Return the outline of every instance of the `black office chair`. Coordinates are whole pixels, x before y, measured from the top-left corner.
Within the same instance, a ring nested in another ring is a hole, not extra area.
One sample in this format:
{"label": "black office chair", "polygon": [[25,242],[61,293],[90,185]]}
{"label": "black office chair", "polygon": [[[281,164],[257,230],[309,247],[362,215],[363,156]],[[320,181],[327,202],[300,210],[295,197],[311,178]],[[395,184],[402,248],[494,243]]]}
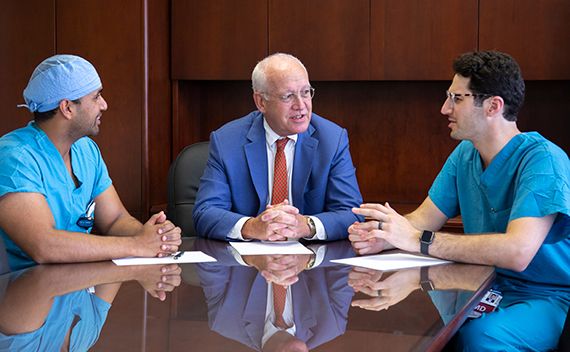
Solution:
{"label": "black office chair", "polygon": [[561,352],[570,351],[570,311],[569,311],[561,337],[559,341],[558,351]]}
{"label": "black office chair", "polygon": [[167,213],[168,217],[173,223],[181,228],[183,237],[198,237],[193,225],[193,212],[196,196],[200,183],[200,179],[204,172],[209,154],[209,142],[199,142],[186,147],[177,157],[171,165],[169,170],[167,182]]}
{"label": "black office chair", "polygon": [[2,239],[0,237],[0,275],[10,273],[10,268],[9,264],[7,250],[6,252],[5,246]]}

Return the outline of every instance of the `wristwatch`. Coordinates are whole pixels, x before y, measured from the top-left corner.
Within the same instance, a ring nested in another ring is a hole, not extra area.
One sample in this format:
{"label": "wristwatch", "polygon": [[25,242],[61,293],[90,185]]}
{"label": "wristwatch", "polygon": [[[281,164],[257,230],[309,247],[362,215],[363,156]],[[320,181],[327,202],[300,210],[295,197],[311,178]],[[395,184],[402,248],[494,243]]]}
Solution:
{"label": "wristwatch", "polygon": [[430,291],[435,289],[433,283],[429,278],[429,266],[425,266],[421,268],[421,277],[420,282],[419,284],[422,291]]}
{"label": "wristwatch", "polygon": [[310,269],[314,266],[316,259],[316,254],[311,248],[307,247],[312,252],[310,256],[310,258],[306,266],[306,269]]}
{"label": "wristwatch", "polygon": [[314,222],[312,218],[308,216],[305,216],[307,220],[308,225],[310,230],[310,235],[305,238],[310,239],[311,239],[315,237],[316,233],[316,227]]}
{"label": "wristwatch", "polygon": [[421,245],[421,253],[427,255],[429,255],[429,245],[433,243],[434,238],[435,234],[433,231],[424,230],[419,238]]}

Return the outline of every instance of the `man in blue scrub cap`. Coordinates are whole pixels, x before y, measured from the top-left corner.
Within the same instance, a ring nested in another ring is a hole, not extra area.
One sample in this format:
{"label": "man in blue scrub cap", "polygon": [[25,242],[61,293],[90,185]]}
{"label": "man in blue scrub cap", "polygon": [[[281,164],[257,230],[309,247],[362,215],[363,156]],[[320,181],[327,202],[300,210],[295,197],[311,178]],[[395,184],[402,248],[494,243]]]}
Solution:
{"label": "man in blue scrub cap", "polygon": [[[8,251],[11,270],[17,270],[38,263],[90,262],[132,256],[148,257],[165,256],[177,251],[180,244],[180,229],[167,220],[164,213],[155,214],[144,225],[130,215],[121,202],[113,186],[100,152],[94,141],[88,137],[98,134],[101,116],[108,106],[102,95],[102,83],[94,67],[83,58],[71,55],[56,55],[45,60],[35,69],[24,92],[26,106],[34,115],[34,120],[25,127],[11,132],[0,138],[0,234]],[[89,234],[93,226],[101,236]]]}
{"label": "man in blue scrub cap", "polygon": [[[353,224],[348,231],[356,253],[371,254],[393,248],[422,253],[448,260],[495,266],[501,280],[519,279],[535,286],[559,285],[567,287],[549,300],[527,304],[512,298],[517,295],[506,294],[498,310],[467,322],[456,336],[456,349],[461,350],[491,351],[550,350],[556,348],[570,303],[570,162],[565,152],[536,132],[520,133],[515,120],[524,100],[525,85],[518,65],[511,56],[493,51],[462,54],[454,62],[455,75],[441,110],[448,118],[451,137],[461,142],[449,157],[433,184],[427,197],[417,210],[405,216],[400,215],[387,204],[364,204],[352,210],[357,214],[371,217],[374,221]],[[462,215],[465,235],[438,232],[448,219]]]}

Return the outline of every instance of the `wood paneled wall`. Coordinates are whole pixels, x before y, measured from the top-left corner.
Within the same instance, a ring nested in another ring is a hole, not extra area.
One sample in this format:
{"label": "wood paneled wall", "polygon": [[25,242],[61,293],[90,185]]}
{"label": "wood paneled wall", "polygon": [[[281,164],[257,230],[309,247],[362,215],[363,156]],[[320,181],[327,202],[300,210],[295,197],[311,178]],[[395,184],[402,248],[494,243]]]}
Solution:
{"label": "wood paneled wall", "polygon": [[[415,81],[335,82],[311,81],[316,90],[313,102],[313,111],[347,129],[349,136],[351,153],[357,172],[358,181],[365,201],[385,201],[418,204],[424,199],[435,177],[458,142],[450,138],[447,118],[439,113],[450,81]],[[187,145],[200,141],[208,140],[210,132],[230,121],[243,116],[255,109],[250,81],[179,81],[178,86],[180,93],[178,103],[181,107],[179,127],[177,131],[178,145],[174,147],[176,154]],[[570,140],[567,135],[570,130],[570,104],[566,98],[570,92],[569,81],[527,81],[527,94],[525,103],[519,115],[519,127],[524,131],[538,131],[570,153]]]}
{"label": "wood paneled wall", "polygon": [[16,104],[23,103],[22,93],[34,68],[46,58],[55,54],[74,54],[84,57],[95,66],[102,80],[104,89],[103,95],[110,106],[102,116],[100,133],[93,138],[99,146],[116,188],[127,209],[139,219],[147,218],[150,204],[163,203],[166,197],[166,177],[171,159],[171,120],[170,43],[170,13],[169,0],[129,0],[121,1],[103,0],[94,2],[85,0],[5,0],[0,3],[0,107],[2,111],[0,135],[25,125],[34,116],[25,109],[17,109]]}
{"label": "wood paneled wall", "polygon": [[520,114],[519,125],[522,130],[537,130],[570,152],[568,139],[570,103],[570,3],[564,0],[358,0],[351,2],[340,0],[291,1],[286,4],[277,0],[127,0],[123,1],[51,0],[2,0],[0,6],[0,134],[25,125],[33,116],[26,110],[15,107],[23,102],[22,93],[34,67],[45,58],[57,53],[69,53],[84,56],[94,64],[102,78],[109,109],[103,116],[100,134],[94,138],[100,147],[120,196],[130,212],[142,219],[147,218],[150,207],[166,202],[166,177],[170,163],[182,148],[189,144],[208,139],[212,130],[255,109],[252,99],[249,78],[255,63],[271,52],[282,51],[297,55],[306,65],[316,92],[313,111],[347,128],[361,190],[366,200],[420,203],[448,154],[457,143],[449,138],[445,120],[438,112],[451,77],[451,62],[457,54],[476,49],[496,49],[512,54],[520,64],[527,82],[527,99]]}

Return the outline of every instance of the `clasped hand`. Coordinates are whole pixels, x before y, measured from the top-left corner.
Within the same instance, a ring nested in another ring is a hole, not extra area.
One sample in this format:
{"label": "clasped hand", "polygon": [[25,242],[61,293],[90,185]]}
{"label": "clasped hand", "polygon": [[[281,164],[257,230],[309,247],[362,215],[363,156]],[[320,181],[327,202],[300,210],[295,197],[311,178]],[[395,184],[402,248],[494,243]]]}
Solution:
{"label": "clasped hand", "polygon": [[165,218],[166,216],[162,211],[153,215],[143,226],[138,236],[142,241],[143,253],[139,256],[150,257],[164,257],[169,255],[178,251],[178,246],[182,243],[181,238],[181,229]]}
{"label": "clasped hand", "polygon": [[266,210],[258,216],[247,221],[242,229],[242,234],[244,238],[274,241],[283,241],[289,238],[301,238],[309,235],[310,231],[308,225],[297,208],[290,205],[286,199],[283,203],[272,205],[267,205]]}

